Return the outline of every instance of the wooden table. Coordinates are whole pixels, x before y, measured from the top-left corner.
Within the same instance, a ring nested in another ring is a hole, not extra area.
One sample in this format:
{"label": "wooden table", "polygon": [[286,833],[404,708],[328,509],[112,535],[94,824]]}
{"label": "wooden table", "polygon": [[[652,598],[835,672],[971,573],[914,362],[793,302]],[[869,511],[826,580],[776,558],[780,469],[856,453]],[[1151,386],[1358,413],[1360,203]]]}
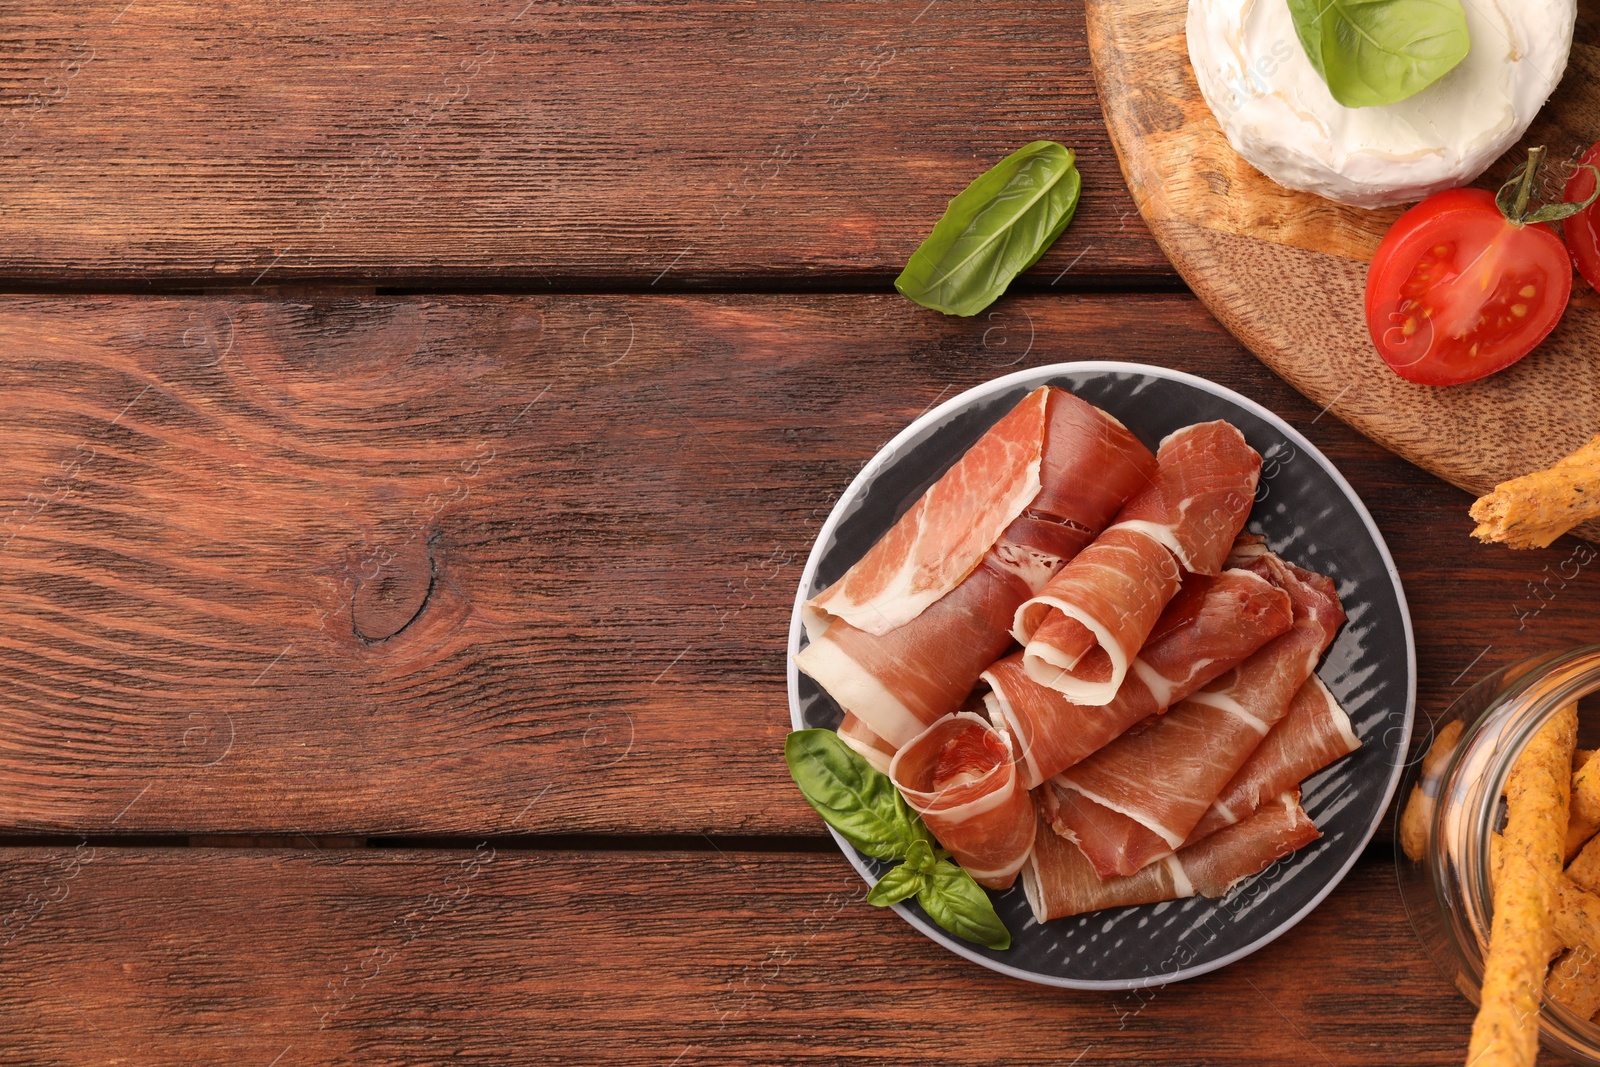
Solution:
{"label": "wooden table", "polygon": [[[1389,540],[1410,595],[1421,666],[1419,733],[1470,683],[1525,654],[1600,638],[1600,578],[1584,545],[1521,555],[1471,542],[1464,495],[1389,455],[1291,391],[1218,327],[1178,283],[1130,204],[1101,123],[1077,2],[436,0],[424,5],[14,1],[0,13],[0,419],[0,619],[0,1059],[10,1062],[725,1064],[1459,1063],[1471,1012],[1422,955],[1395,892],[1389,828],[1318,912],[1275,944],[1218,974],[1138,995],[1072,993],[1021,984],[965,963],[873,907],[783,769],[785,627],[803,556],[836,495],[882,442],[937,400],[1016,367],[1079,357],[1143,360],[1203,374],[1263,402],[1306,433],[1351,478]],[[996,157],[1039,136],[1079,150],[1086,195],[1059,245],[988,314],[957,321],[910,305],[888,284],[949,198]]]}

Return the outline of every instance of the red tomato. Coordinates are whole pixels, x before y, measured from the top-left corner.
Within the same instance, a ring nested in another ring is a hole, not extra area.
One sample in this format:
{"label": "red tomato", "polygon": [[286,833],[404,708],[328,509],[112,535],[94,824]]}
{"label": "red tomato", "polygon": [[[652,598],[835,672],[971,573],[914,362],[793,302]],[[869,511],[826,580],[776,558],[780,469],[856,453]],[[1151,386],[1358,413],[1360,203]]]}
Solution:
{"label": "red tomato", "polygon": [[[1567,245],[1576,269],[1591,286],[1600,289],[1600,200],[1575,216],[1562,223]],[[1595,172],[1583,169],[1583,165],[1600,167],[1600,143],[1596,143],[1580,160],[1580,166],[1568,180],[1563,194],[1568,202],[1581,203],[1595,191]]]}
{"label": "red tomato", "polygon": [[1458,189],[1432,195],[1403,214],[1380,243],[1369,272],[1365,304],[1368,327],[1380,355],[1395,372],[1410,381],[1431,385],[1452,385],[1472,381],[1504,369],[1530,352],[1555,327],[1569,299],[1573,273],[1562,240],[1545,224],[1511,224],[1496,206],[1494,194],[1480,189]]}

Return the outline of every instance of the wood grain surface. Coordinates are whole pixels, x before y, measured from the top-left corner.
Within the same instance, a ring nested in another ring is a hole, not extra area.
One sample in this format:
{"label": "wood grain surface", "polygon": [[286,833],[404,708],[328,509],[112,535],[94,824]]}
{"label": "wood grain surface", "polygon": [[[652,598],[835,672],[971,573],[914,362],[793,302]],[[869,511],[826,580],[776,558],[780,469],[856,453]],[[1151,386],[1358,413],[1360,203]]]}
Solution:
{"label": "wood grain surface", "polygon": [[[1158,240],[1194,292],[1253,352],[1316,402],[1395,452],[1477,495],[1501,481],[1549,465],[1600,431],[1600,297],[1581,283],[1561,324],[1539,349],[1509,370],[1476,383],[1443,389],[1410,384],[1388,370],[1372,346],[1363,315],[1366,263],[1401,208],[1373,211],[1349,208],[1280,187],[1246,164],[1230,147],[1195,84],[1184,35],[1186,4],[1160,0],[1087,0],[1089,37],[1107,120],[1133,196]],[[1535,143],[1549,146],[1552,159],[1562,163],[1600,138],[1600,98],[1593,89],[1600,74],[1600,4],[1584,0],[1567,77],[1526,137],[1478,183],[1493,188]]]}
{"label": "wood grain surface", "polygon": [[[1464,495],[1366,440],[1361,393],[1308,400],[1247,353],[1179,284],[1124,187],[1096,102],[1081,5],[911,0],[572,0],[377,5],[18,0],[0,10],[0,452],[0,1061],[8,1063],[413,1063],[1222,1065],[1460,1063],[1471,1010],[1426,961],[1403,913],[1383,838],[1320,909],[1274,945],[1216,974],[1156,992],[1090,995],[1032,987],[965,963],[876,908],[783,770],[785,631],[804,557],[838,493],[883,443],[931,405],[1007,371],[1076,358],[1127,359],[1203,374],[1273,408],[1327,452],[1370,506],[1400,566],[1416,626],[1421,677],[1418,731],[1478,677],[1534,652],[1600,639],[1600,558],[1584,541],[1524,554],[1473,544]],[[1011,296],[972,320],[945,319],[888,293],[888,283],[952,195],[999,155],[1041,136],[1078,149],[1086,196],[1072,228]],[[1158,56],[1107,105],[1170,121]],[[1494,434],[1547,416],[1511,402]]]}
{"label": "wood grain surface", "polygon": [[1261,952],[1218,973],[1178,985],[1132,993],[1083,993],[1033,986],[981,969],[931,944],[893,914],[864,904],[864,885],[840,856],[693,852],[520,852],[490,847],[450,852],[94,849],[15,850],[0,869],[0,915],[8,916],[0,962],[0,1016],[28,1023],[1,1038],[17,1063],[195,1062],[420,1064],[438,1062],[650,1065],[861,1063],[1271,1065],[1460,1064],[1472,1011],[1425,959],[1401,909],[1389,861],[1364,860],[1313,917]]}
{"label": "wood grain surface", "polygon": [[231,299],[15,298],[0,301],[0,550],[0,830],[101,833],[417,835],[820,833],[778,758],[787,722],[783,655],[790,603],[811,541],[836,496],[882,443],[933,403],[1016,367],[1090,357],[1149,362],[1206,375],[1275,409],[1327,451],[1371,507],[1397,558],[1416,622],[1424,719],[1489,670],[1537,651],[1600,638],[1600,568],[1590,547],[1568,540],[1545,552],[1519,553],[1470,541],[1465,495],[1427,478],[1326,415],[1253,360],[1187,296],[1009,298],[984,318],[950,320],[889,296],[734,296],[318,300],[249,303]]}
{"label": "wood grain surface", "polygon": [[1078,4],[994,0],[981,8],[927,0],[718,0],[690,5],[677,0],[448,0],[400,7],[341,0],[307,6],[245,0],[219,8],[202,0],[101,0],[75,5],[22,0],[5,5],[0,37],[0,280],[51,285],[216,285],[327,279],[413,286],[490,287],[885,284],[901,267],[953,196],[996,159],[1036,138],[1055,138],[1078,150],[1086,193],[1072,229],[1032,274],[1039,284],[1108,274],[1172,277],[1170,267],[1142,225],[1120,178],[1095,97]]}

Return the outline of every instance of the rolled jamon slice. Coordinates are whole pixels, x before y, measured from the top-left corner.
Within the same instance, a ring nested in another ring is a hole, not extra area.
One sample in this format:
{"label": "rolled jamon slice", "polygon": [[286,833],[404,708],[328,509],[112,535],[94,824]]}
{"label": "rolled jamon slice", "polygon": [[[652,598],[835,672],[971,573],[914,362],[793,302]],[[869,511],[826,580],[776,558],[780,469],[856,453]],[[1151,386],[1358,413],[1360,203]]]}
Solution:
{"label": "rolled jamon slice", "polygon": [[797,665],[820,684],[839,705],[895,749],[899,747],[960,705],[974,686],[978,675],[1011,645],[1002,619],[1030,590],[1020,576],[987,556],[973,573],[944,598],[910,622],[881,636],[868,633],[837,619],[796,656]]}
{"label": "rolled jamon slice", "polygon": [[890,777],[942,846],[980,885],[1003,890],[1013,884],[1033,844],[1036,826],[1033,798],[1023,786],[1015,765],[1010,737],[974,713],[960,712],[944,717],[899,750],[890,765]]}
{"label": "rolled jamon slice", "polygon": [[1253,505],[1262,459],[1231,423],[1219,420],[1185,427],[1169,435],[1159,444],[1158,466],[1182,472],[1176,479],[1158,477],[1151,490],[1133,498],[1116,518],[1116,525],[1140,530],[1172,550],[1186,573],[1215,574],[1224,566]]}
{"label": "rolled jamon slice", "polygon": [[1183,573],[1218,574],[1250,512],[1262,460],[1230,423],[1218,421],[1184,427],[1161,442],[1156,479],[1127,503],[1109,528],[1051,579],[1041,592],[1018,607],[1012,633],[1025,647],[1024,666],[1031,677],[1082,705],[1105,705],[1112,700],[1166,605],[1179,590]]}
{"label": "rolled jamon slice", "polygon": [[1298,787],[1304,780],[1361,746],[1348,716],[1320,678],[1314,674],[1295,695],[1287,715],[1277,723],[1185,840],[1187,845],[1251,815],[1282,792]]}
{"label": "rolled jamon slice", "polygon": [[840,738],[846,745],[859,754],[875,769],[887,775],[890,763],[896,752],[895,748],[874,733],[854,715],[846,714],[837,731]]}
{"label": "rolled jamon slice", "polygon": [[1190,575],[1157,623],[1114,700],[1104,706],[1090,707],[1074,704],[1061,693],[1039,684],[1025,672],[1020,651],[999,661],[980,676],[990,689],[983,699],[992,721],[1004,724],[1016,740],[1025,785],[1031,789],[1103,747],[1141,719],[1159,713],[1233,667],[1291,625],[1292,615],[1288,594],[1253,571],[1230,569],[1217,576]]}
{"label": "rolled jamon slice", "polygon": [[1300,806],[1298,792],[1288,792],[1252,816],[1129,876],[1102,879],[1078,849],[1042,825],[1022,876],[1024,891],[1037,920],[1041,922],[1105,908],[1152,903],[1198,895],[1220,899],[1242,880],[1260,873],[1277,861],[1322,836]]}
{"label": "rolled jamon slice", "polygon": [[1126,501],[1155,475],[1155,458],[1118,420],[1064,390],[1044,386],[1028,395],[974,444],[853,567],[805,606],[803,613],[809,644],[795,657],[798,666],[870,730],[896,749],[958,706],[973,688],[980,672],[1005,652],[1016,607],[1097,535]]}
{"label": "rolled jamon slice", "polygon": [[1345,619],[1331,581],[1264,553],[1248,565],[1287,589],[1295,616],[1291,628],[1142,730],[1126,734],[1052,780],[1055,787],[1078,795],[1059,805],[1055,828],[1076,842],[1102,877],[1130,874],[1178,849],[1288,708]]}

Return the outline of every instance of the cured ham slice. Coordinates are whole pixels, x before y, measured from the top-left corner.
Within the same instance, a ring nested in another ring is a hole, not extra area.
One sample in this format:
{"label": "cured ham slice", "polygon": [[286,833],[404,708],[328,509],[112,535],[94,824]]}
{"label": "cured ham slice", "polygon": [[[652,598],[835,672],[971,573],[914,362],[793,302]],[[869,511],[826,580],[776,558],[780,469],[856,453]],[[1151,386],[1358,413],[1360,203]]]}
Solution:
{"label": "cured ham slice", "polygon": [[837,619],[796,656],[797,666],[820,684],[838,704],[896,749],[936,720],[958,707],[974,686],[980,673],[1012,644],[1004,622],[1016,603],[1030,594],[1026,581],[990,556],[953,591],[913,621],[885,635],[875,636]]}
{"label": "cured ham slice", "polygon": [[1292,624],[1291,604],[1287,593],[1254,572],[1232,568],[1217,576],[1191,575],[1161,616],[1116,697],[1108,704],[1092,708],[1074,704],[1062,694],[1039,684],[1025,672],[1020,651],[997,662],[980,676],[990,689],[983,699],[992,722],[1003,723],[1016,740],[1025,787],[1031,789],[1093,753],[1140,720],[1159,713],[1233,667]]}
{"label": "cured ham slice", "polygon": [[1115,697],[1138,650],[1143,646],[1167,603],[1177,593],[1184,572],[1217,575],[1251,509],[1262,460],[1231,423],[1217,421],[1184,427],[1161,442],[1156,479],[1125,505],[1113,525],[1017,610],[1012,633],[1025,647],[1024,666],[1031,677],[1081,705],[1105,705]]}
{"label": "cured ham slice", "polygon": [[846,573],[807,604],[808,612],[844,620],[857,629],[880,636],[908,623],[958,585],[978,564],[1042,488],[1040,476],[1049,394],[1044,387],[1029,394],[979,439]]}
{"label": "cured ham slice", "polygon": [[1297,693],[1286,716],[1273,728],[1185,840],[1189,844],[1249,816],[1280,793],[1292,789],[1307,778],[1360,747],[1348,716],[1321,680],[1314,674]]}
{"label": "cured ham slice", "polygon": [[1044,386],[1031,392],[976,442],[846,574],[809,602],[812,612],[839,619],[879,637],[907,623],[958,585],[999,541],[1002,533],[1031,507],[1042,514],[1094,530],[1103,526],[1132,494],[1148,482],[1153,468],[1149,452],[1117,420],[1065,390]]}
{"label": "cured ham slice", "polygon": [[1113,417],[1064,390],[1044,386],[1032,392],[973,445],[845,575],[807,603],[802,613],[810,643],[795,657],[798,666],[885,743],[897,748],[961,704],[982,672],[1008,649],[1015,608],[1088,543],[1155,474],[1156,458]]}
{"label": "cured ham slice", "polygon": [[1057,777],[1052,784],[1079,796],[1057,798],[1055,828],[1076,842],[1102,877],[1129,875],[1180,847],[1227,785],[1287,710],[1345,619],[1331,581],[1263,553],[1248,566],[1286,589],[1293,605],[1294,621],[1290,629],[1141,731],[1129,732]]}
{"label": "cured ham slice", "polygon": [[1129,876],[1101,879],[1079,849],[1041,825],[1031,856],[1022,871],[1023,889],[1037,920],[1042,922],[1105,908],[1153,903],[1199,895],[1219,899],[1243,879],[1259,874],[1272,864],[1322,836],[1300,806],[1298,792],[1287,792],[1256,814]]}
{"label": "cured ham slice", "polygon": [[1032,848],[1037,824],[1033,799],[1020,782],[1009,736],[972,712],[958,712],[941,719],[900,749],[890,764],[890,777],[942,846],[980,885],[995,889],[1010,888]]}
{"label": "cured ham slice", "polygon": [[847,714],[836,732],[846,745],[859,754],[875,769],[884,774],[888,773],[890,763],[896,752],[895,748],[876,735],[854,715]]}
{"label": "cured ham slice", "polygon": [[1013,635],[1026,643],[1024,665],[1031,677],[1084,705],[1108,704],[1120,688],[1133,659],[1169,601],[1181,586],[1182,572],[1169,550],[1142,533],[1117,526],[1107,530],[1020,609]]}
{"label": "cured ham slice", "polygon": [[1120,526],[1141,530],[1170,549],[1186,573],[1215,574],[1223,567],[1252,508],[1262,460],[1233,424],[1220,420],[1188,426],[1171,434],[1161,442],[1157,456],[1160,468],[1179,471],[1176,477],[1159,477],[1149,490],[1131,499],[1115,521]]}

